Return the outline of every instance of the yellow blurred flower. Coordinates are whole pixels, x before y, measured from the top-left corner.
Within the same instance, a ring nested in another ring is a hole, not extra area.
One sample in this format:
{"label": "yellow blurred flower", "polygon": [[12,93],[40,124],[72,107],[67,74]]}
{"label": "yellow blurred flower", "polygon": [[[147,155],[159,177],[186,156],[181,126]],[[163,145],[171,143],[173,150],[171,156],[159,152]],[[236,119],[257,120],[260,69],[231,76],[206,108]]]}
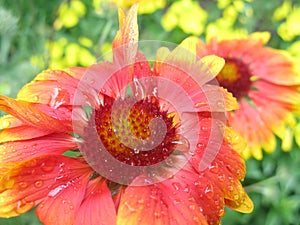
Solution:
{"label": "yellow blurred flower", "polygon": [[54,25],[55,29],[58,30],[64,27],[69,28],[73,27],[77,25],[79,21],[79,18],[85,15],[86,11],[86,6],[79,0],[70,0],[72,1],[63,2],[60,6],[58,12],[58,18],[55,20]]}
{"label": "yellow blurred flower", "polygon": [[201,7],[196,1],[186,0],[181,0],[173,3],[170,7],[167,12],[163,17],[161,23],[165,30],[169,31],[175,28],[175,27],[179,27],[186,33],[190,34],[199,35],[203,33],[205,26],[205,25],[207,18],[207,12],[203,9]]}
{"label": "yellow blurred flower", "polygon": [[289,2],[284,2],[282,6],[281,6],[274,12],[273,17],[274,20],[277,21],[285,19],[286,20],[282,23],[281,23],[277,30],[278,35],[285,41],[292,41],[295,37],[300,35],[300,23],[299,25],[300,17],[300,7],[292,7],[291,3]]}
{"label": "yellow blurred flower", "polygon": [[50,55],[49,68],[61,69],[62,68],[76,66],[80,65],[83,66],[89,66],[94,63],[96,62],[96,58],[90,53],[86,47],[90,47],[92,43],[92,41],[85,37],[81,37],[80,36],[79,41],[83,46],[80,45],[76,43],[68,43],[66,39],[62,38],[57,41],[53,42],[47,42],[46,47],[49,51]]}
{"label": "yellow blurred flower", "polygon": [[227,0],[219,0],[218,3],[218,7],[223,10],[223,12],[222,17],[213,22],[209,23],[206,28],[206,39],[208,40],[212,38],[217,36],[219,40],[223,39],[241,38],[246,37],[248,33],[246,28],[238,28],[234,27],[234,25],[239,18],[239,13],[243,12],[244,11],[247,17],[251,18],[253,14],[253,9],[250,7],[246,7],[244,3],[246,1],[239,0],[235,1]]}

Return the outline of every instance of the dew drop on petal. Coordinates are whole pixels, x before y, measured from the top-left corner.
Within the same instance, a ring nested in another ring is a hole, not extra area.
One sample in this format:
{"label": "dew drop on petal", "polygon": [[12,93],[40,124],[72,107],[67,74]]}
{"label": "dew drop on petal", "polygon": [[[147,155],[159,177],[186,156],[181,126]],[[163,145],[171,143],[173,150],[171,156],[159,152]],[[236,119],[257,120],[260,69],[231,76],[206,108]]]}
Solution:
{"label": "dew drop on petal", "polygon": [[33,203],[35,202],[27,202],[24,200],[19,200],[17,203],[17,205],[14,210],[15,210],[16,213],[21,214],[22,214],[28,211],[33,208],[35,204]]}
{"label": "dew drop on petal", "polygon": [[197,143],[197,148],[203,148],[204,146],[204,144],[202,143]]}
{"label": "dew drop on petal", "polygon": [[228,185],[227,187],[229,191],[233,191],[233,189],[234,189],[232,185]]}
{"label": "dew drop on petal", "polygon": [[37,188],[39,188],[43,186],[43,181],[39,180],[37,181],[35,181],[34,186]]}
{"label": "dew drop on petal", "polygon": [[214,194],[213,191],[213,187],[210,183],[206,188],[204,192],[206,196],[210,199],[212,198]]}
{"label": "dew drop on petal", "polygon": [[128,208],[130,212],[134,212],[137,210],[135,208],[130,205],[126,200],[125,203],[124,203],[127,208]]}
{"label": "dew drop on petal", "polygon": [[157,218],[160,218],[161,217],[161,213],[159,212],[154,212],[154,216]]}
{"label": "dew drop on petal", "polygon": [[203,106],[206,106],[207,104],[207,102],[199,102],[201,103],[196,103],[194,106],[195,108],[199,108]]}
{"label": "dew drop on petal", "polygon": [[209,167],[209,171],[215,174],[217,174],[219,172],[219,168],[218,163],[214,162],[213,161]]}
{"label": "dew drop on petal", "polygon": [[40,101],[39,100],[39,96],[37,95],[36,95],[33,97],[33,101],[36,102]]}
{"label": "dew drop on petal", "polygon": [[6,120],[3,120],[1,125],[0,129],[4,129],[9,127],[10,126],[10,122]]}
{"label": "dew drop on petal", "polygon": [[40,166],[42,170],[42,171],[46,172],[50,172],[54,169],[54,165],[49,164],[45,163],[42,163],[44,164],[40,164],[42,165]]}
{"label": "dew drop on petal", "polygon": [[139,204],[143,204],[144,203],[144,199],[139,199],[138,202]]}
{"label": "dew drop on petal", "polygon": [[225,176],[222,172],[222,174],[219,174],[218,177],[219,181],[223,182],[224,180],[225,182]]}
{"label": "dew drop on petal", "polygon": [[238,200],[239,199],[239,195],[238,194],[234,194],[234,200]]}
{"label": "dew drop on petal", "polygon": [[28,186],[27,182],[20,182],[18,183],[19,187],[21,187],[23,189],[28,187]]}
{"label": "dew drop on petal", "polygon": [[225,210],[223,208],[219,210],[218,215],[219,217],[223,217],[225,213]]}
{"label": "dew drop on petal", "polygon": [[208,131],[209,130],[209,126],[205,125],[202,125],[201,128],[202,131]]}
{"label": "dew drop on petal", "polygon": [[196,206],[194,204],[190,204],[192,205],[189,205],[189,207],[191,210],[195,210]]}
{"label": "dew drop on petal", "polygon": [[180,190],[180,184],[177,182],[173,182],[172,185],[173,187],[176,191]]}

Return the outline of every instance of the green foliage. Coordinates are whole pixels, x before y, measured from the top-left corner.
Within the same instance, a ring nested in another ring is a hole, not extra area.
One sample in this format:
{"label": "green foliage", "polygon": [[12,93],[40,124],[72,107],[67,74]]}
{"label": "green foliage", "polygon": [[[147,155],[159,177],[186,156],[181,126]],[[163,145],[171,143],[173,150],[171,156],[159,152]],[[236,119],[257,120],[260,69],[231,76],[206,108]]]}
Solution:
{"label": "green foliage", "polygon": [[[72,66],[78,65],[83,67],[87,62],[79,59],[70,58],[68,47],[71,44],[81,51],[86,51],[97,59],[107,52],[115,34],[118,29],[117,10],[112,4],[105,1],[96,7],[91,0],[80,0],[84,5],[84,13],[78,19],[74,26],[68,27],[56,27],[55,23],[59,18],[59,9],[62,4],[69,4],[71,1],[49,0],[0,0],[0,94],[15,97],[19,89],[33,78],[40,71],[49,67]],[[255,211],[250,214],[241,214],[228,209],[222,224],[231,225],[253,224],[258,225],[294,225],[299,224],[300,204],[300,172],[299,168],[300,162],[300,151],[295,144],[291,152],[283,152],[278,147],[275,153],[271,155],[265,155],[262,161],[251,159],[247,161],[247,174],[244,184],[248,193],[255,203]],[[293,10],[299,9],[300,5],[297,0],[292,1],[272,0],[250,0],[246,1],[236,0],[203,0],[198,2],[203,9],[208,12],[206,20],[201,24],[207,28],[215,28],[219,26],[228,25],[226,29],[232,33],[238,30],[249,33],[257,31],[269,31],[272,36],[269,45],[274,48],[287,49],[295,42],[300,40],[300,33],[297,29],[287,37],[278,27],[283,26],[292,28],[299,22],[290,21],[295,19],[289,17]],[[163,28],[161,20],[174,1],[167,1],[165,8],[158,10],[151,14],[143,14],[139,16],[140,40],[160,40],[178,43],[190,34],[185,33],[181,26],[176,26],[167,31]],[[35,225],[40,224],[35,216],[33,210],[19,217],[8,219],[0,219],[0,225]],[[200,36],[203,40],[209,35],[210,29],[205,29]],[[58,45],[58,52],[52,47],[64,39],[66,44]],[[99,7],[103,10],[101,14],[95,8]],[[294,12],[293,17],[297,19],[299,17]],[[90,62],[95,58],[90,58]]]}

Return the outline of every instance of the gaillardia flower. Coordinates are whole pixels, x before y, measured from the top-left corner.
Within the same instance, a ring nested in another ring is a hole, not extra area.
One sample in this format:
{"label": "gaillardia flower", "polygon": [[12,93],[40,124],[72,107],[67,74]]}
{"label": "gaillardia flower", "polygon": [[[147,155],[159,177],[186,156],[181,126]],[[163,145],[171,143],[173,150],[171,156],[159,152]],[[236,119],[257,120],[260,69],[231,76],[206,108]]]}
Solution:
{"label": "gaillardia flower", "polygon": [[238,152],[243,146],[241,139],[230,128],[226,127],[224,119],[225,111],[236,109],[237,103],[231,94],[212,81],[224,64],[224,60],[216,56],[207,56],[200,59],[196,57],[196,45],[193,39],[188,39],[171,51],[166,47],[159,48],[152,64],[138,49],[137,5],[133,5],[125,18],[123,11],[119,12],[120,28],[112,44],[113,48],[112,61],[99,62],[88,68],[73,68],[62,70],[47,70],[38,75],[33,81],[22,88],[16,99],[0,96],[0,109],[9,113],[1,118],[0,149],[1,168],[0,193],[0,217],[17,216],[37,206],[36,213],[41,222],[47,225],[57,224],[68,225],[91,224],[115,225],[202,224],[219,224],[226,206],[238,211],[248,213],[252,211],[254,205],[244,190],[240,182],[245,177],[245,165]]}
{"label": "gaillardia flower", "polygon": [[253,157],[257,159],[263,159],[262,149],[268,153],[272,153],[276,147],[276,134],[282,141],[282,150],[289,150],[291,146],[292,140],[291,128],[295,125],[294,113],[299,114],[300,104],[300,95],[299,91],[300,83],[300,77],[296,72],[295,67],[288,55],[279,50],[264,46],[265,43],[264,38],[259,38],[257,34],[252,34],[247,38],[222,40],[210,39],[206,45],[200,40],[197,46],[197,56],[202,57],[211,54],[217,55],[225,59],[225,65],[219,73],[217,77],[219,84],[230,92],[237,98],[239,105],[239,109],[229,113],[228,118],[229,124],[248,142],[248,147],[242,153],[245,158]]}

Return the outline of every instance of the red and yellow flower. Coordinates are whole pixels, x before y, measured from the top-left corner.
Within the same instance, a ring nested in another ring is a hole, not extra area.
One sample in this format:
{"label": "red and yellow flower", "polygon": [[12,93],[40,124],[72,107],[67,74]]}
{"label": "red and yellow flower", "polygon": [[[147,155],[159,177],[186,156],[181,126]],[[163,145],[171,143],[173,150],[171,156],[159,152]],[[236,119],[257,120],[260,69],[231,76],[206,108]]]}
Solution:
{"label": "red and yellow flower", "polygon": [[254,34],[244,38],[223,40],[219,41],[215,38],[210,39],[207,44],[199,41],[197,48],[197,55],[201,57],[212,54],[217,55],[225,59],[225,65],[218,75],[217,79],[221,86],[225,88],[229,91],[237,98],[239,105],[239,109],[229,113],[228,116],[229,124],[247,141],[248,145],[247,149],[242,153],[245,158],[254,157],[257,159],[263,159],[262,149],[271,154],[276,148],[276,134],[282,141],[282,150],[289,150],[292,142],[291,127],[295,126],[295,120],[292,114],[299,114],[300,104],[300,95],[299,91],[300,83],[300,77],[296,71],[295,66],[287,54],[279,50],[264,46],[266,39],[264,35]]}
{"label": "red and yellow flower", "polygon": [[0,217],[17,216],[37,206],[36,212],[39,219],[46,225],[57,224],[71,225],[88,224],[120,225],[137,224],[143,225],[172,224],[219,224],[226,206],[238,211],[247,213],[252,211],[254,205],[244,190],[240,182],[245,177],[245,165],[238,152],[241,145],[239,137],[221,121],[224,109],[231,110],[237,107],[235,99],[224,89],[210,82],[224,65],[223,59],[215,56],[209,56],[199,59],[189,51],[196,52],[196,44],[189,38],[171,52],[166,48],[159,49],[152,69],[145,56],[138,51],[137,5],[130,9],[127,16],[120,10],[120,28],[113,42],[113,62],[100,62],[88,68],[73,68],[62,70],[47,70],[38,75],[33,81],[22,88],[16,99],[0,96],[0,109],[9,114],[1,118],[0,147]]}

